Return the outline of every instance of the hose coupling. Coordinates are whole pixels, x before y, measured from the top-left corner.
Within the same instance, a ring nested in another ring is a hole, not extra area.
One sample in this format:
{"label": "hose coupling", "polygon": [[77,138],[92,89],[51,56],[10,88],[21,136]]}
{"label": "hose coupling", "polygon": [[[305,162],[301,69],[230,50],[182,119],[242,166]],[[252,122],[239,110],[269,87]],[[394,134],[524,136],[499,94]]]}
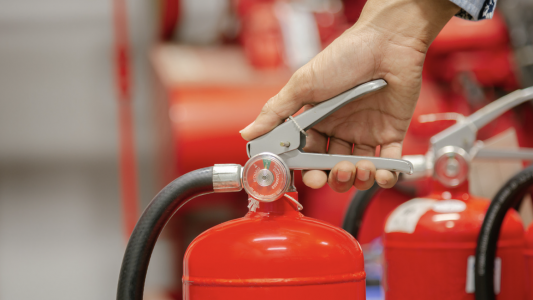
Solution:
{"label": "hose coupling", "polygon": [[242,190],[242,169],[241,165],[235,164],[215,164],[213,168],[213,188],[216,193],[233,192],[238,192]]}

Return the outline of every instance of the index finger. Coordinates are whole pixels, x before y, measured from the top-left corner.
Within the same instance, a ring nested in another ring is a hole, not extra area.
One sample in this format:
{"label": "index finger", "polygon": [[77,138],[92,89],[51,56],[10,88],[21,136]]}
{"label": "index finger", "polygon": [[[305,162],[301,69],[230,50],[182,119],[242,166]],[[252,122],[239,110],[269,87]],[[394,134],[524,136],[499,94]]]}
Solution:
{"label": "index finger", "polygon": [[310,75],[306,74],[306,68],[302,68],[294,73],[289,81],[278,94],[268,100],[262,109],[255,121],[242,130],[240,132],[243,138],[249,141],[258,137],[270,131],[280,124],[287,118],[298,111],[302,107],[306,104],[312,102],[312,89],[309,77]]}

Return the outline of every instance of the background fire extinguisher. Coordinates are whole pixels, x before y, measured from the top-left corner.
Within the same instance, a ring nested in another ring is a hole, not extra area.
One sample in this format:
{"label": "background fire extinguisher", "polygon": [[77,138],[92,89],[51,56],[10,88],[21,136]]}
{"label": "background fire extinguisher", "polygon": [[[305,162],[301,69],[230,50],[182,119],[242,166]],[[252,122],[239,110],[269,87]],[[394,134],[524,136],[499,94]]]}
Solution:
{"label": "background fire extinguisher", "polygon": [[[413,162],[418,175],[433,175],[432,190],[427,196],[413,199],[402,204],[391,213],[386,222],[383,236],[384,252],[384,291],[387,299],[473,299],[475,290],[474,277],[475,248],[479,231],[490,201],[469,194],[467,177],[470,162],[473,157],[522,159],[529,160],[533,159],[532,150],[520,150],[514,151],[484,149],[480,143],[475,143],[477,129],[485,125],[509,109],[533,98],[533,87],[512,93],[494,102],[453,126],[431,138],[431,151],[425,156],[403,157]],[[500,299],[523,299],[525,285],[523,269],[524,230],[519,216],[514,210],[501,216],[502,222],[498,245],[498,256],[493,263],[497,273],[494,279],[494,293],[498,294]]]}
{"label": "background fire extinguisher", "polygon": [[[423,198],[415,198],[401,205],[390,215],[385,226],[384,241],[384,288],[387,299],[445,299],[449,297],[453,299],[474,299],[474,273],[473,264],[477,237],[489,200],[468,194],[468,183],[464,182],[459,188],[445,187],[436,182],[433,193]],[[522,255],[524,240],[523,226],[517,212],[509,212],[503,224],[500,239],[498,263],[497,289],[500,299],[523,299],[525,284],[522,271],[523,261]]]}

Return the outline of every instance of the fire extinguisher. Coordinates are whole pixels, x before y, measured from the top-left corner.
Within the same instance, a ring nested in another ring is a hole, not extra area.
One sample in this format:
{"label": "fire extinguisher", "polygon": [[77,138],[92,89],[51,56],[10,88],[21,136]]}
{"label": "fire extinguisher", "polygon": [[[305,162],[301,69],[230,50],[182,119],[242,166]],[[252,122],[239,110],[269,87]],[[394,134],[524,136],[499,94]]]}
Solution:
{"label": "fire extinguisher", "polygon": [[134,230],[125,251],[118,284],[117,299],[122,300],[142,299],[145,279],[150,257],[157,239],[163,228],[173,214],[194,197],[215,192],[236,192],[244,188],[249,196],[249,213],[244,217],[221,224],[204,232],[191,243],[184,256],[183,299],[293,299],[298,298],[313,299],[365,299],[365,276],[362,251],[356,240],[345,231],[321,221],[305,217],[298,211],[302,208],[293,184],[293,170],[330,170],[336,163],[346,160],[355,163],[363,159],[373,162],[376,168],[412,174],[413,167],[410,161],[347,155],[332,155],[302,152],[305,142],[305,131],[346,104],[359,97],[385,87],[387,82],[380,79],[360,85],[312,108],[278,126],[270,132],[248,143],[246,149],[250,158],[244,166],[229,164],[200,169],[183,175],[166,186],[152,201],[143,213]]}
{"label": "fire extinguisher", "polygon": [[[488,209],[480,231],[476,250],[475,271],[476,300],[492,300],[496,299],[494,291],[494,281],[495,271],[494,264],[496,257],[501,254],[497,244],[504,222],[504,216],[510,210],[519,207],[525,194],[530,191],[533,184],[533,166],[529,166],[511,178],[506,183],[498,192],[492,201]],[[516,257],[516,264],[525,259],[525,287],[526,299],[533,299],[533,287],[532,283],[533,277],[533,224],[531,224],[526,231],[526,239],[525,244],[524,257]],[[533,160],[533,149],[529,153],[530,160]]]}
{"label": "fire extinguisher", "polygon": [[[533,87],[513,92],[495,101],[440,133],[432,137],[430,151],[424,156],[403,156],[414,164],[415,177],[432,176],[432,191],[429,195],[410,200],[397,207],[386,220],[383,238],[384,250],[384,288],[386,299],[473,299],[478,284],[475,280],[475,250],[481,226],[490,203],[489,199],[482,198],[469,194],[467,177],[469,169],[469,162],[475,157],[532,160],[532,150],[523,149],[515,150],[495,150],[483,148],[483,143],[476,140],[477,130],[490,122],[512,107],[533,99]],[[498,243],[498,256],[492,262],[498,275],[494,277],[494,293],[498,294],[500,299],[523,299],[525,286],[523,265],[524,231],[519,215],[513,210],[501,215],[502,222]]]}

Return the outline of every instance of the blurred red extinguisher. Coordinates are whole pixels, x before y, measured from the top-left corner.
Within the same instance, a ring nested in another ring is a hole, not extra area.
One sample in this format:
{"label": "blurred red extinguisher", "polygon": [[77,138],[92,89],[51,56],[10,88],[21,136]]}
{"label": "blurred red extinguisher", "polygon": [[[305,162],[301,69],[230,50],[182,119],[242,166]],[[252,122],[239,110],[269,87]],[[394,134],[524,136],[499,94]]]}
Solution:
{"label": "blurred red extinguisher", "polygon": [[312,1],[297,2],[274,0],[235,0],[234,6],[242,25],[239,36],[239,40],[242,45],[249,62],[255,67],[261,69],[269,69],[289,66],[293,70],[297,69],[307,62],[346,30],[349,26],[343,13],[343,4],[338,1],[320,1],[316,3]]}
{"label": "blurred red extinguisher", "polygon": [[[467,118],[460,118],[456,124],[431,138],[431,150],[424,156],[407,156],[403,157],[414,164],[419,176],[432,176],[432,190],[427,196],[415,198],[402,204],[391,213],[386,222],[383,239],[384,249],[384,290],[387,299],[474,299],[477,285],[475,279],[476,244],[482,223],[491,200],[473,196],[469,192],[467,179],[470,161],[475,157],[487,158],[532,159],[531,150],[508,151],[484,149],[482,143],[476,141],[477,130],[489,123],[509,109],[520,104],[533,99],[533,88],[516,91],[491,103]],[[498,254],[494,261],[494,292],[501,299],[523,299],[525,292],[523,249],[525,241],[523,225],[519,216],[515,211],[509,211],[503,218],[498,243]]]}
{"label": "blurred red extinguisher", "polygon": [[159,3],[160,20],[159,29],[159,33],[161,40],[167,40],[171,39],[174,33],[176,27],[178,23],[180,14],[180,0],[160,0]]}

